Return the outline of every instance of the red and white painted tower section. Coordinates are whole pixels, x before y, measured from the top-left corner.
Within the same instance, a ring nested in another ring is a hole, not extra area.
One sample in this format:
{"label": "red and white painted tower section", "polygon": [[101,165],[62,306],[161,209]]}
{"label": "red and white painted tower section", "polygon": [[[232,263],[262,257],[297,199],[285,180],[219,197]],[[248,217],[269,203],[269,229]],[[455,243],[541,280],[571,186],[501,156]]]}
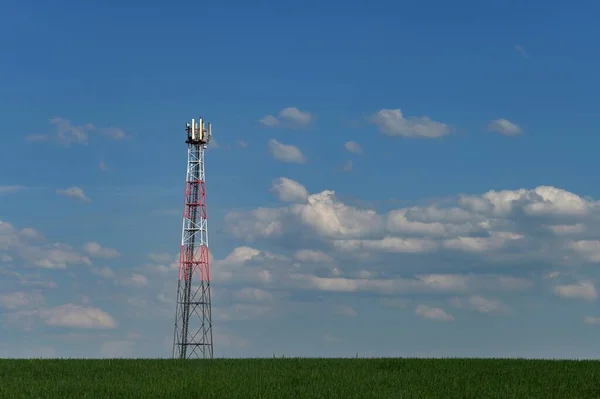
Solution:
{"label": "red and white painted tower section", "polygon": [[208,238],[204,154],[212,135],[212,128],[209,122],[205,127],[205,122],[201,116],[198,120],[192,119],[191,123],[186,123],[188,153],[182,233],[180,255],[173,349],[173,357],[182,359],[199,358],[213,358],[213,344],[211,314],[210,272]]}

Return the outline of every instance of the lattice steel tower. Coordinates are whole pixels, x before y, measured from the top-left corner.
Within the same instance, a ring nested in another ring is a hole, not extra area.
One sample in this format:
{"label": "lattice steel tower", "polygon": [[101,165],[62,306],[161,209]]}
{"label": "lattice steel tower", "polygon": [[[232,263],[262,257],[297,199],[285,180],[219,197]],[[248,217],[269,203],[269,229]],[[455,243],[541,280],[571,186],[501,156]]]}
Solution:
{"label": "lattice steel tower", "polygon": [[212,128],[209,122],[206,128],[202,116],[196,122],[193,118],[191,122],[186,124],[188,152],[185,198],[179,268],[173,349],[173,357],[182,359],[195,358],[213,358],[213,347],[211,313],[210,277],[207,218],[204,154],[212,135]]}

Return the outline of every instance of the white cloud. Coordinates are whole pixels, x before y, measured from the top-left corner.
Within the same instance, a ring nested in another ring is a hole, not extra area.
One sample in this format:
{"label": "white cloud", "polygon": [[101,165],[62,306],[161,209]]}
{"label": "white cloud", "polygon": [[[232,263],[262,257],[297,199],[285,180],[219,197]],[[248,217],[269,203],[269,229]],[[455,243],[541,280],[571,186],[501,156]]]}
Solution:
{"label": "white cloud", "polygon": [[121,279],[118,283],[121,285],[128,286],[138,287],[143,287],[147,286],[149,282],[147,278],[143,275],[138,273],[132,273],[129,277]]}
{"label": "white cloud", "polygon": [[26,265],[50,269],[60,269],[65,268],[69,265],[76,265],[80,264],[91,265],[90,259],[82,255],[69,245],[61,243],[47,243],[37,231],[29,228],[18,230],[11,224],[6,222],[0,221],[0,255],[4,259],[10,258],[12,259],[17,258],[25,262]]}
{"label": "white cloud", "polygon": [[263,125],[271,127],[276,126],[279,124],[279,120],[274,116],[270,115],[266,115],[268,116],[263,117],[260,121]]}
{"label": "white cloud", "polygon": [[123,129],[115,127],[110,127],[106,128],[99,128],[98,131],[102,134],[114,140],[123,140],[128,137],[127,136],[123,130]]}
{"label": "white cloud", "polygon": [[499,301],[494,299],[486,298],[479,295],[475,295],[468,298],[468,302],[471,308],[481,313],[489,313],[506,312],[508,311],[508,307]]}
{"label": "white cloud", "polygon": [[[584,239],[570,242],[567,246],[583,259],[589,262],[596,263],[600,263],[600,240],[594,240]],[[586,229],[576,229],[576,226],[568,226],[571,227],[570,232],[582,232]]]}
{"label": "white cloud", "polygon": [[117,322],[111,315],[100,309],[92,307],[85,307],[80,305],[67,304],[53,308],[39,310],[39,317],[48,325],[52,326],[91,329],[111,329],[117,327]]}
{"label": "white cloud", "polygon": [[353,141],[349,141],[344,144],[344,148],[348,151],[352,153],[358,154],[362,154],[363,153],[363,149],[362,148],[357,142]]}
{"label": "white cloud", "polygon": [[109,248],[105,248],[96,242],[89,242],[84,245],[84,249],[90,256],[94,257],[107,259],[116,258],[122,255],[115,249]]}
{"label": "white cloud", "polygon": [[296,107],[288,107],[283,109],[279,112],[278,117],[272,115],[268,115],[262,118],[260,121],[263,125],[270,127],[280,126],[289,127],[298,127],[307,126],[310,122],[314,120],[314,116],[309,111],[302,111]]}
{"label": "white cloud", "polygon": [[306,188],[301,184],[296,181],[283,177],[281,177],[273,181],[271,191],[275,192],[281,201],[286,202],[306,202],[308,198],[308,192]]}
{"label": "white cloud", "polygon": [[295,252],[294,258],[301,262],[312,263],[329,263],[333,262],[333,258],[322,251],[307,249],[303,249]]}
{"label": "white cloud", "polygon": [[40,233],[36,230],[31,228],[24,228],[19,231],[20,236],[30,239],[38,239],[42,238]]}
{"label": "white cloud", "polygon": [[4,322],[8,325],[18,328],[25,331],[31,331],[39,320],[48,326],[83,329],[115,329],[118,325],[117,321],[108,313],[98,308],[68,303],[63,305],[54,307],[30,308],[26,307],[10,312],[4,314]]}
{"label": "white cloud", "polygon": [[585,324],[596,325],[600,324],[600,317],[596,316],[585,316],[584,318],[584,322]]}
{"label": "white cloud", "polygon": [[442,309],[420,304],[416,307],[415,312],[418,315],[426,319],[437,321],[450,321],[454,320],[453,316],[447,313]]}
{"label": "white cloud", "polygon": [[45,301],[44,297],[38,292],[29,292],[20,291],[16,292],[13,292],[0,295],[0,305],[6,309],[10,310],[21,309],[33,308],[37,308],[44,305]]}
{"label": "white cloud", "polygon": [[240,282],[255,284],[269,284],[273,281],[274,266],[283,262],[289,262],[286,257],[266,251],[261,251],[250,247],[244,246],[235,248],[223,259],[213,261],[211,271],[211,280],[219,283]]}
{"label": "white cloud", "polygon": [[235,236],[249,240],[271,237],[279,237],[286,229],[284,225],[283,220],[286,215],[286,209],[279,209],[259,208],[248,212],[229,212],[225,217],[227,227]]}
{"label": "white cloud", "polygon": [[71,264],[81,264],[90,265],[91,261],[87,257],[80,254],[74,250],[70,245],[57,243],[49,245],[37,247],[32,246],[25,248],[21,255],[23,259],[40,268],[55,269],[60,269],[65,268]]}
{"label": "white cloud", "polygon": [[246,247],[237,247],[225,258],[220,262],[230,265],[234,265],[238,266],[242,265],[251,260],[260,256],[262,252],[254,248]]}
{"label": "white cloud", "polygon": [[494,132],[500,133],[507,136],[513,136],[521,134],[523,132],[520,126],[514,123],[513,123],[506,119],[496,119],[488,124],[488,130]]}
{"label": "white cloud", "polygon": [[88,140],[88,132],[94,128],[92,124],[90,123],[83,125],[77,126],[72,124],[69,120],[59,117],[55,117],[49,122],[56,126],[58,137],[59,140],[65,143],[74,143],[87,144]]}
{"label": "white cloud", "polygon": [[[91,273],[103,279],[111,282],[115,286],[119,286],[140,288],[148,286],[150,283],[149,279],[143,274],[139,272],[130,272],[117,274],[114,270],[107,266],[102,267],[92,267],[90,270]],[[149,265],[140,269],[148,272],[161,273],[168,270],[161,265]],[[178,269],[169,269],[171,272]]]}
{"label": "white cloud", "polygon": [[560,285],[554,287],[554,292],[558,295],[567,298],[582,299],[592,301],[597,298],[597,292],[593,282],[586,280],[574,284]]}
{"label": "white cloud", "polygon": [[26,187],[21,185],[0,185],[0,196],[14,194],[19,192],[25,190]]}
{"label": "white cloud", "polygon": [[371,233],[380,229],[382,223],[381,219],[374,210],[364,209],[360,209],[346,205],[336,200],[335,192],[331,190],[327,190],[317,194],[313,194],[308,197],[308,204],[297,204],[289,208],[290,214],[301,221],[306,226],[316,233],[323,236],[345,238],[357,237],[362,235]]}
{"label": "white cloud", "polygon": [[588,214],[591,210],[599,210],[599,202],[585,199],[575,194],[562,189],[549,186],[540,186],[532,190],[523,189],[515,190],[489,191],[481,196],[461,196],[460,203],[468,210],[497,217],[507,217],[515,211],[520,211],[529,216],[546,216],[550,217],[573,216],[582,216]]}
{"label": "white cloud", "polygon": [[[271,208],[259,208],[243,212],[230,212],[225,218],[227,230],[237,238],[259,245],[275,244],[293,255],[294,260],[279,263],[279,269],[267,267],[271,281],[308,290],[343,292],[377,292],[389,294],[443,291],[447,293],[464,293],[467,306],[481,312],[505,312],[510,310],[498,300],[486,297],[488,292],[532,289],[536,278],[540,279],[558,267],[600,262],[600,207],[597,201],[552,186],[540,186],[532,189],[493,190],[477,195],[460,195],[453,199],[398,208],[383,212],[368,208],[349,205],[339,200],[331,189],[308,195],[307,201]],[[574,287],[556,287],[556,294],[569,297],[595,297],[595,289],[588,283]],[[434,267],[448,272],[435,274],[419,273],[419,267]],[[514,270],[516,274],[498,274],[499,267]],[[465,268],[474,269],[476,273],[465,273]],[[309,251],[319,251],[319,257]]]}
{"label": "white cloud", "polygon": [[370,121],[379,127],[379,130],[383,133],[392,136],[396,136],[412,138],[438,138],[450,134],[452,131],[451,127],[447,124],[435,121],[426,116],[422,117],[413,117],[405,118],[400,109],[383,109],[371,116]]}
{"label": "white cloud", "polygon": [[[538,259],[540,255],[539,246],[548,245],[547,259],[552,262],[557,250],[566,255],[570,250],[582,256],[584,260],[593,261],[600,256],[600,245],[596,241],[578,239],[578,232],[589,233],[588,224],[594,222],[590,215],[600,215],[599,202],[553,187],[541,186],[531,190],[527,189],[492,191],[479,195],[460,195],[453,206],[430,205],[425,207],[415,206],[397,209],[381,214],[374,210],[349,206],[338,200],[332,190],[309,195],[307,203],[275,208],[261,208],[246,212],[231,212],[225,218],[229,231],[240,238],[265,239],[275,239],[290,234],[305,235],[313,239],[322,239],[338,250],[346,251],[426,253],[434,251],[457,251],[465,253],[486,255],[499,261],[507,261],[509,256],[516,261],[521,261],[529,256]],[[570,234],[564,235],[565,226],[577,226]],[[517,252],[503,253],[506,249],[517,246],[521,249]],[[561,226],[561,234],[553,234],[557,226]],[[548,236],[544,242],[536,233]]]}
{"label": "white cloud", "polygon": [[54,125],[56,129],[56,135],[35,134],[26,136],[25,139],[28,142],[38,142],[55,140],[67,145],[74,144],[88,144],[90,132],[98,132],[105,136],[115,140],[122,140],[128,137],[121,128],[113,127],[104,128],[95,126],[91,123],[80,125],[76,125],[66,118],[59,117],[55,117],[50,120],[50,124]]}
{"label": "white cloud", "polygon": [[300,222],[302,226],[319,235],[331,237],[350,238],[355,237],[379,230],[383,222],[374,210],[363,210],[348,206],[336,200],[334,191],[327,190],[320,193],[309,195],[307,204],[294,204],[284,208],[272,209],[258,209],[248,213],[231,213],[226,216],[226,221],[235,234],[239,236],[253,235],[259,237],[278,236],[290,228],[295,229],[297,225],[284,223],[285,220],[290,219],[295,222]]}
{"label": "white cloud", "polygon": [[527,280],[507,280],[505,276],[487,275],[445,275],[429,274],[419,275],[409,278],[388,278],[384,279],[368,278],[322,277],[306,274],[291,274],[289,277],[294,285],[309,290],[352,293],[367,292],[375,292],[387,294],[436,293],[452,293],[467,292],[471,290],[504,291],[511,291],[529,288],[530,284]]}
{"label": "white cloud", "polygon": [[66,189],[57,189],[57,194],[61,195],[80,200],[84,202],[91,202],[91,200],[85,193],[82,188],[74,186]]}
{"label": "white cloud", "polygon": [[298,147],[291,145],[284,144],[274,139],[270,139],[268,143],[268,148],[272,156],[276,159],[283,162],[301,164],[306,163],[307,159]]}

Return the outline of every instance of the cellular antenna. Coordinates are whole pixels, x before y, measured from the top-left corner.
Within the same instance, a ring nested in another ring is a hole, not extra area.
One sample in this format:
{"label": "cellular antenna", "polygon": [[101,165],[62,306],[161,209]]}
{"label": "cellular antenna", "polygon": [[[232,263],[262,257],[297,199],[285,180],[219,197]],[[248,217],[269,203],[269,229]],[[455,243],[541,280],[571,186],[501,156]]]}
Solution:
{"label": "cellular antenna", "polygon": [[205,121],[200,117],[197,121],[193,118],[190,123],[186,123],[188,153],[184,208],[178,279],[177,297],[173,346],[173,358],[185,359],[194,358],[213,358],[213,344],[211,314],[210,272],[208,238],[206,196],[204,154],[212,136],[212,127],[209,122],[205,127]]}

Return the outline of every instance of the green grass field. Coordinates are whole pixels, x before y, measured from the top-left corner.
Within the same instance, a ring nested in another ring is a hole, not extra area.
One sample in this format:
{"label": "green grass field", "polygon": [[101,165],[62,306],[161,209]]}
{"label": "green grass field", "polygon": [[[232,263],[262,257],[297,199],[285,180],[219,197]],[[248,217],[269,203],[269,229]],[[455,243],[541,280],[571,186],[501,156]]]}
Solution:
{"label": "green grass field", "polygon": [[178,361],[174,360],[0,360],[0,397],[5,398],[255,398],[541,398],[600,398],[600,362],[592,361],[489,360],[481,359],[291,359],[227,359]]}

